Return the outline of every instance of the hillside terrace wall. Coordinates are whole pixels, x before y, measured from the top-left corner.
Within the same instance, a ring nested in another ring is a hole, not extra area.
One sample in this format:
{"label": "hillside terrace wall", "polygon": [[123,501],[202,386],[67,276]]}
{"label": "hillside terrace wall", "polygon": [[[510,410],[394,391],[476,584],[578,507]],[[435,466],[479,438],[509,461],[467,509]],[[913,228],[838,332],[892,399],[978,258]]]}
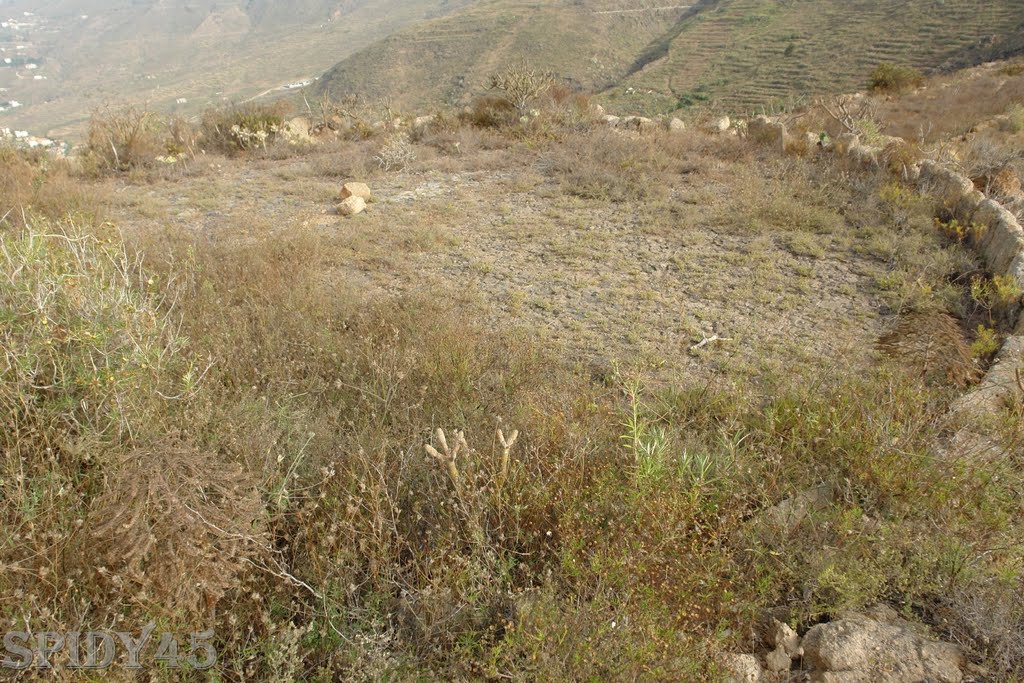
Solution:
{"label": "hillside terrace wall", "polygon": [[[1012,279],[1020,288],[1024,290],[1024,229],[1014,214],[998,202],[978,191],[970,179],[932,160],[926,160],[907,170],[907,175],[921,194],[931,197],[963,224],[979,227],[969,244],[984,261],[992,274]],[[1011,333],[1005,340],[992,365],[978,386],[955,401],[950,411],[963,425],[953,442],[976,443],[979,439],[973,430],[984,418],[998,410],[1013,394],[1020,391],[1019,384],[1024,365],[1024,320],[1019,307],[1010,313],[1014,319]],[[862,144],[855,134],[839,135],[828,148],[838,157],[845,157],[860,167],[877,168],[885,150]],[[785,151],[787,138],[785,124],[761,116],[748,123],[748,139]]]}

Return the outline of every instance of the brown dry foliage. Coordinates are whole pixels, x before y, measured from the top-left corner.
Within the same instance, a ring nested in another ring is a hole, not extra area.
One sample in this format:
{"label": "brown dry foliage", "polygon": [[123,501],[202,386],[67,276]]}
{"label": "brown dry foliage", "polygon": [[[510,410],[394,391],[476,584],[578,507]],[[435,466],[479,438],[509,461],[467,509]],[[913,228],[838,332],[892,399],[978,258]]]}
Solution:
{"label": "brown dry foliage", "polygon": [[84,187],[80,181],[73,176],[70,165],[66,160],[54,158],[42,151],[28,151],[0,145],[0,226],[8,225],[18,227],[24,226],[26,216],[34,214],[53,220],[63,219],[67,217],[96,219],[100,211],[100,204],[96,189]]}
{"label": "brown dry foliage", "polygon": [[157,156],[166,152],[164,123],[155,113],[133,105],[118,107],[108,105],[95,111],[90,119],[87,137],[87,146],[90,158],[94,161],[99,171],[126,171],[152,165]]}
{"label": "brown dry foliage", "polygon": [[938,312],[906,314],[898,320],[893,330],[882,336],[877,344],[880,351],[910,367],[929,381],[945,382],[958,387],[966,387],[976,382],[980,376],[980,372],[972,357],[971,350],[956,319],[946,313]]}
{"label": "brown dry foliage", "polygon": [[265,549],[265,513],[262,498],[253,478],[239,464],[227,463],[214,454],[177,446],[136,450],[112,465],[102,495],[95,502],[87,518],[88,533],[75,553],[89,583],[97,586],[108,596],[136,595],[144,603],[171,616],[202,615],[237,585],[240,574],[250,569],[251,559]]}
{"label": "brown dry foliage", "polygon": [[1024,101],[1024,71],[1008,71],[985,67],[975,73],[957,74],[929,78],[927,87],[899,97],[889,97],[877,100],[878,116],[885,124],[887,133],[910,140],[924,138],[926,142],[933,142],[947,137],[966,134],[982,123],[1006,112],[1011,105]]}
{"label": "brown dry foliage", "polygon": [[515,107],[507,100],[501,97],[489,95],[484,95],[476,98],[473,102],[468,112],[464,113],[463,119],[472,125],[487,128],[495,128],[505,126],[515,122],[518,117]]}

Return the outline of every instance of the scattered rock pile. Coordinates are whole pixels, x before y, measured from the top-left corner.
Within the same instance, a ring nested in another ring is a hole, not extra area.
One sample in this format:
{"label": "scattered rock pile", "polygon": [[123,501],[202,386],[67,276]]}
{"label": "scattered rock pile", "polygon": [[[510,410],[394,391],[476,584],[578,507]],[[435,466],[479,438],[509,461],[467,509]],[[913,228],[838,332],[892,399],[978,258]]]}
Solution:
{"label": "scattered rock pile", "polygon": [[964,679],[965,657],[958,646],[933,639],[915,624],[904,619],[886,605],[877,605],[866,610],[845,612],[831,622],[814,625],[801,637],[786,624],[773,619],[767,637],[770,649],[760,656],[751,654],[727,655],[721,663],[729,683],[777,683],[801,681],[808,683],[961,683]]}
{"label": "scattered rock pile", "polygon": [[357,182],[347,182],[342,187],[340,194],[341,201],[337,208],[339,214],[348,217],[356,215],[362,212],[366,209],[367,203],[373,199],[370,188],[365,183]]}

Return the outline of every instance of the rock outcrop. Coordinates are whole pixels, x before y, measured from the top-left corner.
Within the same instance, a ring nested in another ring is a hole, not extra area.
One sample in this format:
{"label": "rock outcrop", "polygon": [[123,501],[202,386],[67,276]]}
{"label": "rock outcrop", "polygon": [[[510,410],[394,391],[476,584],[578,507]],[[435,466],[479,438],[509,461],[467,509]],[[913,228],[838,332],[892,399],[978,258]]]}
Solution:
{"label": "rock outcrop", "polygon": [[887,606],[877,606],[861,612],[847,612],[834,621],[812,627],[803,638],[804,666],[809,672],[810,683],[921,683],[928,681],[935,683],[962,683],[965,660],[959,647],[924,635],[912,624],[902,619]]}

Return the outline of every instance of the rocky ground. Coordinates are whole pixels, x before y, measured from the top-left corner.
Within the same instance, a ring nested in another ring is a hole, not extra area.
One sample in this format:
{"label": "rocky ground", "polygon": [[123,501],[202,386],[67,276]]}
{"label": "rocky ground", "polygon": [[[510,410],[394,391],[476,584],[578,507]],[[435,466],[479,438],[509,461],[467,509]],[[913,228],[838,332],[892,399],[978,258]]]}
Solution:
{"label": "rocky ground", "polygon": [[[119,206],[114,222],[128,234],[184,231],[200,243],[262,240],[310,232],[331,252],[332,270],[323,274],[383,295],[416,291],[453,297],[453,304],[477,306],[497,327],[515,326],[565,350],[568,356],[603,372],[617,362],[642,367],[663,376],[726,374],[747,379],[768,374],[872,362],[872,347],[891,314],[877,284],[892,268],[879,254],[877,233],[829,208],[813,213],[787,203],[796,195],[821,192],[803,170],[778,166],[775,180],[752,174],[742,161],[681,161],[688,172],[673,176],[666,195],[619,201],[575,196],[552,167],[550,152],[509,148],[440,156],[399,172],[383,173],[370,168],[359,179],[335,176],[338,151],[322,151],[280,160],[213,160],[191,175],[150,184],[117,185],[110,188]],[[342,180],[368,180],[374,196],[364,214],[342,218],[335,207]]]}

